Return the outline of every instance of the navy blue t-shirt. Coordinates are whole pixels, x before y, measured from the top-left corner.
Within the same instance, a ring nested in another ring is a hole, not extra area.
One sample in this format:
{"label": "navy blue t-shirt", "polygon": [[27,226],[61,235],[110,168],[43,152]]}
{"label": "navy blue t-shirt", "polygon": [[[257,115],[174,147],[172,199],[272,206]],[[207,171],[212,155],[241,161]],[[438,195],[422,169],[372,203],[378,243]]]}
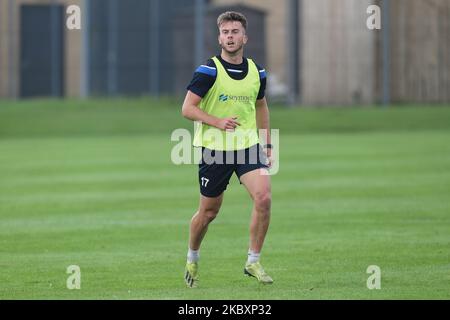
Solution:
{"label": "navy blue t-shirt", "polygon": [[[217,75],[217,71],[215,63],[213,59],[208,59],[207,63],[198,67],[195,72],[193,77],[187,89],[199,96],[203,98],[214,84]],[[217,57],[227,72],[230,77],[236,80],[241,80],[245,78],[248,72],[248,60],[244,57],[242,64],[232,64],[223,60],[219,54]],[[266,71],[258,65],[256,65],[258,69],[260,77],[260,87],[257,100],[261,99],[265,97],[266,79]]]}

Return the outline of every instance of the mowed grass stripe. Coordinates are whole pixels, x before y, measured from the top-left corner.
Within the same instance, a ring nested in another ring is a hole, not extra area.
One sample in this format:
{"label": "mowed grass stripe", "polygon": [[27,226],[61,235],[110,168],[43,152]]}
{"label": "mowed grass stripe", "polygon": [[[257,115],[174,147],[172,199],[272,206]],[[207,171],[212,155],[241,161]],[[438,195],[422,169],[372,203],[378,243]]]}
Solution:
{"label": "mowed grass stripe", "polygon": [[[336,299],[449,298],[448,281],[450,236],[447,230],[450,223],[447,189],[448,183],[448,135],[441,132],[410,133],[341,135],[291,135],[283,137],[280,172],[273,179],[273,209],[272,222],[261,260],[276,282],[272,287],[263,287],[243,276],[242,268],[246,258],[251,203],[245,190],[234,178],[225,196],[223,210],[211,226],[201,253],[201,287],[196,290],[185,289],[183,278],[189,221],[196,208],[198,199],[197,173],[195,167],[175,167],[167,160],[171,144],[162,136],[153,137],[154,149],[143,150],[139,144],[133,145],[136,137],[123,137],[70,139],[70,148],[65,149],[64,139],[43,139],[49,148],[37,154],[31,149],[21,149],[20,154],[14,155],[13,147],[0,147],[11,152],[8,159],[3,158],[1,173],[10,162],[20,172],[20,159],[27,158],[28,170],[21,174],[7,174],[0,184],[0,237],[1,253],[0,298],[114,299]],[[366,287],[366,267],[372,264],[380,265],[382,272],[382,291],[369,291]],[[66,267],[71,264],[80,265],[82,272],[82,290],[66,290]],[[98,152],[95,148],[99,141],[109,147]],[[42,161],[46,165],[33,167],[31,158]],[[54,162],[49,160],[54,150],[60,150]],[[26,179],[38,179],[27,188]],[[154,179],[146,170],[156,169]],[[17,144],[33,145],[23,139]],[[85,154],[90,154],[92,162],[86,161]],[[132,180],[142,172],[143,179]],[[11,181],[10,189],[3,181]],[[128,157],[131,168],[126,170]]]}

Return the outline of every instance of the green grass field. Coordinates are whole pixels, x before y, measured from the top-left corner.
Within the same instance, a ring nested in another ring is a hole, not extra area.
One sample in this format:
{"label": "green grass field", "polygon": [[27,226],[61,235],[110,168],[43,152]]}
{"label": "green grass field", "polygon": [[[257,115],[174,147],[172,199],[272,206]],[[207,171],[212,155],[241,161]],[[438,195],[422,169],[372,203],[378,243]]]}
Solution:
{"label": "green grass field", "polygon": [[[181,117],[179,110],[180,101],[135,99],[137,100],[59,101],[0,102],[0,299],[450,299],[450,107],[340,108],[271,109],[272,127],[280,129],[280,172],[272,178],[273,198],[272,221],[262,256],[262,263],[275,280],[273,286],[262,286],[243,275],[243,266],[246,258],[251,201],[235,176],[226,193],[222,211],[210,227],[201,251],[200,288],[186,289],[183,280],[189,221],[198,204],[197,166],[174,166],[170,160],[170,131],[178,127],[192,128],[191,123]],[[70,264],[81,267],[81,290],[68,290],[66,269]],[[366,286],[368,265],[381,267],[381,290],[369,290]]]}

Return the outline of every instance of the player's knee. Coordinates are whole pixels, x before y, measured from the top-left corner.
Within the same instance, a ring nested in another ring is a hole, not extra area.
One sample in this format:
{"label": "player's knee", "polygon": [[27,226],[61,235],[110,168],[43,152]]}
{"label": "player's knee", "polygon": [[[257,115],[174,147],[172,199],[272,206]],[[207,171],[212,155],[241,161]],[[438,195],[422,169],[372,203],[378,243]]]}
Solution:
{"label": "player's knee", "polygon": [[271,195],[270,191],[265,191],[263,192],[258,192],[254,197],[255,207],[257,211],[262,212],[268,213],[270,212],[271,202]]}
{"label": "player's knee", "polygon": [[201,210],[201,213],[204,218],[208,221],[208,223],[212,221],[216,218],[219,211],[217,208],[208,208]]}

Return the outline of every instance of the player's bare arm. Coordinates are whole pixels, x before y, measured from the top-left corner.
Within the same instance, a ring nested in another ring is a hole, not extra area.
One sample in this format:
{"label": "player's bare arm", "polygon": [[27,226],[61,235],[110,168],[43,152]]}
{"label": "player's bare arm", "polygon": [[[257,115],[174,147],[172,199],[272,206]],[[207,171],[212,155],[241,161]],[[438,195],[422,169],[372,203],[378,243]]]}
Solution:
{"label": "player's bare arm", "polygon": [[182,108],[182,115],[186,118],[193,121],[200,121],[204,123],[222,130],[233,130],[241,124],[237,121],[237,117],[219,118],[210,115],[198,107],[199,104],[202,98],[194,93],[188,90]]}
{"label": "player's bare arm", "polygon": [[[271,143],[270,130],[270,120],[269,109],[268,107],[266,98],[264,96],[264,98],[257,100],[256,101],[256,121],[258,129],[265,129],[265,136],[261,138],[263,139],[265,145],[270,145]],[[269,162],[269,167],[272,161],[271,156],[271,148],[266,148],[266,153],[270,163]]]}

